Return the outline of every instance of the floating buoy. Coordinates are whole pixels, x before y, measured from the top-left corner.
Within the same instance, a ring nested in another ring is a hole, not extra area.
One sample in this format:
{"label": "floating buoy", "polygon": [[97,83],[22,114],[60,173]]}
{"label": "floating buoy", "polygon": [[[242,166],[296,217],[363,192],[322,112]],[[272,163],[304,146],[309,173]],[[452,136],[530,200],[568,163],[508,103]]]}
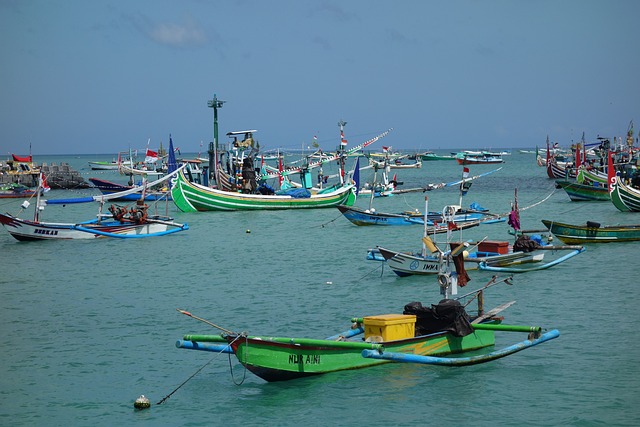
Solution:
{"label": "floating buoy", "polygon": [[248,228],[246,231],[247,234],[250,234],[251,232],[250,228],[249,230]]}
{"label": "floating buoy", "polygon": [[334,283],[331,281],[327,281],[326,283],[327,285],[331,285]]}
{"label": "floating buoy", "polygon": [[134,404],[134,408],[141,410],[150,408],[151,404],[149,399],[146,396],[142,395],[135,400]]}

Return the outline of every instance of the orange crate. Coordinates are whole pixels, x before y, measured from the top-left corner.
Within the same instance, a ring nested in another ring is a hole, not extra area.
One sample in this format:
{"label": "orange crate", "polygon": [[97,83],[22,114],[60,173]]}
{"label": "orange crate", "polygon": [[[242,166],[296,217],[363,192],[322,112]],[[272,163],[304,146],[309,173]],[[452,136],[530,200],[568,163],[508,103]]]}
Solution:
{"label": "orange crate", "polygon": [[509,251],[509,242],[505,241],[484,241],[478,245],[478,251],[483,252],[495,252],[501,254],[507,254]]}

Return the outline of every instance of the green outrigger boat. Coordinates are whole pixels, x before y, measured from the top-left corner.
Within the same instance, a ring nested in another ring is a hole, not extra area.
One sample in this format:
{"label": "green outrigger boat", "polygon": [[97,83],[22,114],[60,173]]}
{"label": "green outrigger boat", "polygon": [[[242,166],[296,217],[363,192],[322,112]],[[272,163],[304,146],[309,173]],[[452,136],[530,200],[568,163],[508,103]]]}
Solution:
{"label": "green outrigger boat", "polygon": [[640,212],[640,189],[631,186],[624,183],[618,175],[612,178],[610,185],[610,198],[616,208],[623,212]]}
{"label": "green outrigger boat", "polygon": [[609,192],[606,184],[597,183],[597,182],[590,185],[580,183],[575,180],[556,180],[556,187],[562,188],[567,194],[572,201],[609,201],[610,199]]}
{"label": "green outrigger boat", "polygon": [[237,192],[221,190],[190,182],[181,171],[172,183],[171,195],[174,202],[179,209],[184,212],[210,211],[249,210],[305,209],[316,208],[331,208],[342,204],[349,206],[353,205],[356,199],[355,185],[351,184],[328,188],[307,197],[296,197],[292,195],[264,194],[248,194]]}
{"label": "green outrigger boat", "polygon": [[597,243],[635,241],[640,241],[640,225],[619,225],[601,226],[601,224],[596,222],[588,221],[583,225],[576,225],[563,223],[547,220],[542,220],[542,222],[548,230],[564,243],[569,244]]}
{"label": "green outrigger boat", "polygon": [[[289,380],[344,370],[364,368],[391,362],[407,362],[423,364],[461,366],[488,362],[517,352],[560,336],[556,329],[542,334],[540,327],[530,326],[502,325],[498,319],[483,323],[472,324],[473,331],[467,336],[456,336],[455,332],[443,331],[420,336],[377,342],[357,341],[342,341],[330,339],[313,339],[282,337],[266,337],[227,334],[219,335],[187,335],[176,344],[180,348],[220,352],[229,347],[241,364],[254,374],[269,382]],[[495,331],[524,332],[530,334],[528,339],[507,348],[486,354],[467,357],[442,357],[453,354],[461,354],[495,345]],[[384,319],[395,321],[411,321],[401,315],[371,316],[370,321]],[[365,329],[360,323],[357,330]],[[363,318],[364,324],[367,325],[367,318]],[[225,339],[228,345],[222,344]]]}
{"label": "green outrigger boat", "polygon": [[[483,309],[483,291],[489,287],[502,282],[508,283],[511,277],[498,281],[495,275],[483,288],[454,299],[449,298],[450,289],[457,293],[457,273],[448,273],[445,268],[438,278],[444,299],[429,308],[416,301],[405,305],[402,314],[391,314],[354,318],[351,329],[325,339],[317,339],[286,337],[251,336],[246,333],[234,333],[182,310],[180,312],[222,330],[222,334],[210,335],[186,335],[175,343],[178,348],[225,353],[233,353],[245,368],[259,377],[269,382],[289,380],[345,370],[364,368],[386,363],[411,363],[446,366],[462,366],[483,363],[507,356],[558,337],[560,333],[555,329],[544,332],[540,326],[505,325],[497,314],[515,302],[507,303],[485,313]],[[478,351],[495,345],[495,334],[499,332],[519,332],[528,334],[527,339],[499,350],[479,354]],[[478,314],[471,318],[459,301],[466,298],[471,302],[474,298],[478,304]],[[454,256],[463,256],[461,251]]]}

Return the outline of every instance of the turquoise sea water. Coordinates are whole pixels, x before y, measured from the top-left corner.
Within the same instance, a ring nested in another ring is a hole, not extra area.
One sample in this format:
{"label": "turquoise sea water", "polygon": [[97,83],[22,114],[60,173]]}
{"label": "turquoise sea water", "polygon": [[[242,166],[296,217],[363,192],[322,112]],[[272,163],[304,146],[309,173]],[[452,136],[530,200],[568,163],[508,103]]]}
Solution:
{"label": "turquoise sea water", "polygon": [[[178,349],[173,344],[186,333],[215,333],[215,329],[176,312],[180,307],[223,327],[252,334],[321,338],[348,329],[350,317],[400,312],[407,302],[436,303],[440,298],[435,277],[399,277],[379,263],[364,260],[367,249],[378,245],[401,250],[418,249],[422,232],[420,227],[355,227],[335,209],[297,211],[180,213],[170,204],[171,216],[190,225],[190,231],[154,239],[19,243],[1,229],[0,320],[3,334],[0,370],[0,425],[143,425],[164,426],[255,425],[351,425],[600,426],[640,424],[640,349],[635,330],[638,314],[638,243],[590,245],[585,253],[549,270],[516,275],[513,286],[493,286],[485,295],[487,309],[514,299],[518,302],[503,313],[506,323],[538,325],[561,332],[559,339],[491,363],[461,368],[408,365],[389,365],[280,383],[267,383],[245,371],[232,356]],[[592,220],[606,224],[640,222],[639,214],[618,212],[609,202],[576,203],[557,190],[531,155],[513,152],[500,171],[475,182],[463,203],[467,206],[474,201],[495,212],[508,212],[517,186],[520,208],[532,205],[552,195],[545,201],[520,213],[523,229],[539,229],[543,218],[576,223]],[[424,194],[429,196],[429,209],[436,210],[459,199],[456,188],[400,195],[374,201],[379,211],[424,210]],[[446,162],[425,162],[422,169],[396,170],[405,188],[460,178],[461,166]],[[70,222],[94,217],[96,205],[47,206],[43,219]],[[68,162],[86,177],[95,176],[127,182],[116,174],[88,171],[87,160],[110,160],[109,156],[52,156],[36,161]],[[504,222],[465,230],[464,238],[511,239]],[[468,290],[480,288],[492,274],[473,270]],[[142,393],[154,403],[149,410],[135,411],[132,403]],[[91,193],[56,190],[47,194],[49,198],[81,196]],[[20,200],[0,201],[1,211],[19,212]],[[498,335],[498,349],[523,337]],[[472,176],[496,168],[488,166],[470,166]],[[161,405],[154,404],[185,383]],[[356,203],[366,207],[370,201],[363,198]]]}

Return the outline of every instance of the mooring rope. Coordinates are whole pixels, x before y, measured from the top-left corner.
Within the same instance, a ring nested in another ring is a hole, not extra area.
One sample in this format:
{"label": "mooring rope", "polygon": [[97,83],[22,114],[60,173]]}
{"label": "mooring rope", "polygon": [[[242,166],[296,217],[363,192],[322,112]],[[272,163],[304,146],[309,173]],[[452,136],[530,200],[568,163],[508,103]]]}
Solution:
{"label": "mooring rope", "polygon": [[[244,368],[242,380],[238,383],[235,379],[233,372],[233,368],[231,358],[232,360],[231,354],[228,355],[230,373],[232,381],[236,386],[239,386],[243,384],[246,378],[247,367],[243,364]],[[248,338],[245,332],[235,338],[233,341],[234,342],[242,337],[246,338],[245,339],[245,359],[246,361],[246,356],[248,349]]]}
{"label": "mooring rope", "polygon": [[381,269],[381,273],[380,275],[381,277],[384,272],[384,265],[386,262],[387,261],[381,262],[380,261],[380,266],[376,267],[368,272],[363,276],[356,280],[356,283],[361,281],[374,272],[379,269]]}
{"label": "mooring rope", "polygon": [[[170,393],[158,402],[157,405],[159,405],[163,403],[207,366],[221,354],[224,352],[222,350],[218,352],[207,362],[183,382]],[[189,312],[179,309],[175,309],[179,312],[211,326],[231,335],[235,334],[234,333],[213,323],[201,318],[194,315]],[[233,377],[233,372],[231,368],[231,370],[233,383],[237,385],[241,385],[246,377],[246,366],[245,368],[245,375],[240,383],[236,383]],[[229,362],[231,367],[231,355],[229,352]],[[239,336],[232,341],[234,342],[241,336]],[[230,348],[231,343],[227,344]],[[247,335],[243,334],[245,336]]]}
{"label": "mooring rope", "polygon": [[[342,213],[335,218],[327,222],[323,223],[319,225],[320,228],[324,228],[327,225],[334,222],[343,216]],[[311,227],[314,228],[316,227]]]}
{"label": "mooring rope", "polygon": [[218,355],[222,353],[223,352],[218,352],[216,355],[201,367],[193,374],[186,380],[170,393],[158,402],[156,405],[159,405],[163,403],[169,398],[177,391],[189,381],[203,369],[211,363]]}

